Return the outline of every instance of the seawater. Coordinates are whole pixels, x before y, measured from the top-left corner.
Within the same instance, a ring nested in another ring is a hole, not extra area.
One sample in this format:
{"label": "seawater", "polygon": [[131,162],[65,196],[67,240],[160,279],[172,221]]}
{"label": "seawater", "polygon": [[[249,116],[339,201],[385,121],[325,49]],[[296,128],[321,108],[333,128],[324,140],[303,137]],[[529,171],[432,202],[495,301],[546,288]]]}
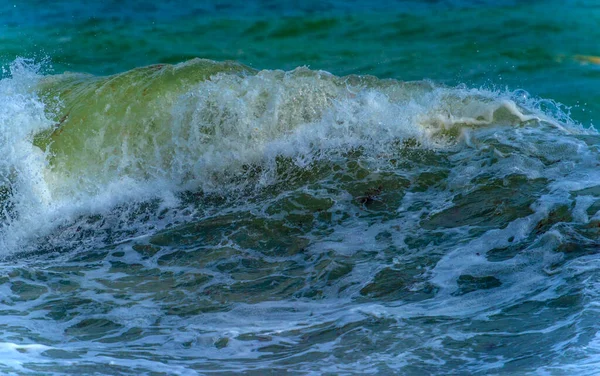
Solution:
{"label": "seawater", "polygon": [[599,362],[598,324],[600,203],[600,137],[595,129],[598,62],[594,22],[600,11],[593,2],[384,2],[375,6],[359,2],[280,3],[276,2],[164,2],[151,5],[144,2],[80,4],[57,0],[46,7],[34,2],[4,3],[1,9],[0,154],[0,371],[7,374],[476,374],[598,374]]}

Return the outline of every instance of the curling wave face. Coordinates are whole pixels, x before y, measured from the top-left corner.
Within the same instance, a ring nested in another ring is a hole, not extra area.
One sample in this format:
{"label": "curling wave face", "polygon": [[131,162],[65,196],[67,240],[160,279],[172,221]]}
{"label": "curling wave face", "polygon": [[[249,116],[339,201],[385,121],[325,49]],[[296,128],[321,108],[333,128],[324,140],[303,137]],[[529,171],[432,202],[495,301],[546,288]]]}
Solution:
{"label": "curling wave face", "polygon": [[[10,180],[15,168],[28,171],[18,178],[33,195],[31,205],[60,206],[64,198],[70,206],[75,198],[82,202],[110,190],[110,200],[130,200],[132,196],[146,198],[190,190],[227,194],[250,185],[270,185],[280,180],[277,172],[284,158],[289,165],[302,168],[350,149],[361,149],[372,157],[396,152],[405,143],[428,149],[446,148],[464,138],[469,129],[493,124],[512,126],[541,119],[516,105],[513,101],[490,92],[439,87],[427,82],[402,82],[357,76],[337,77],[327,73],[300,68],[290,72],[254,70],[234,62],[221,63],[197,59],[177,65],[158,65],[137,69],[113,76],[101,77],[68,73],[56,76],[38,77],[19,60],[13,65],[18,77],[3,81],[12,91],[6,104],[20,109],[30,105],[33,110],[19,115],[31,117],[17,135],[4,146],[14,148],[14,142],[28,144],[19,148],[29,158],[24,166],[16,167],[11,163],[23,164],[23,157],[11,156],[4,171],[5,180]],[[9,126],[23,120],[13,117]],[[247,170],[255,172],[250,180]]]}
{"label": "curling wave face", "polygon": [[49,148],[53,170],[58,173],[52,184],[57,187],[78,181],[75,189],[101,190],[104,184],[126,177],[138,180],[166,179],[173,182],[175,189],[225,189],[219,177],[236,173],[242,165],[266,165],[273,156],[282,155],[308,161],[329,150],[362,147],[384,147],[391,143],[410,139],[427,146],[440,145],[442,135],[460,136],[464,127],[501,123],[512,125],[535,119],[535,116],[525,115],[512,101],[495,98],[491,94],[439,88],[429,83],[404,83],[392,80],[380,81],[373,77],[336,77],[326,73],[300,68],[290,72],[274,71],[256,71],[236,63],[221,63],[197,59],[176,66],[160,65],[138,69],[114,76],[98,78],[91,76],[68,74],[42,79],[40,95],[58,109],[53,115],[56,125],[36,136],[34,144],[44,150]]}
{"label": "curling wave face", "polygon": [[[440,372],[450,368],[470,372],[551,370],[565,362],[582,371],[596,365],[598,323],[593,319],[597,274],[595,253],[600,210],[598,133],[574,124],[553,102],[529,98],[526,92],[502,92],[355,76],[340,77],[302,67],[291,71],[258,71],[237,63],[194,59],[183,64],[150,66],[107,77],[69,73],[43,77],[24,61],[14,62],[11,77],[0,80],[1,165],[4,213],[2,240],[7,260],[27,262],[2,265],[8,276],[4,283],[11,292],[0,304],[0,324],[17,319],[8,310],[21,310],[55,325],[43,330],[31,328],[32,350],[6,340],[4,351],[21,354],[8,371],[31,365],[59,369],[78,357],[80,367],[99,367],[98,354],[112,362],[114,370],[161,371],[166,364],[199,371],[275,369],[322,372]],[[524,351],[532,355],[526,363],[519,360]]]}

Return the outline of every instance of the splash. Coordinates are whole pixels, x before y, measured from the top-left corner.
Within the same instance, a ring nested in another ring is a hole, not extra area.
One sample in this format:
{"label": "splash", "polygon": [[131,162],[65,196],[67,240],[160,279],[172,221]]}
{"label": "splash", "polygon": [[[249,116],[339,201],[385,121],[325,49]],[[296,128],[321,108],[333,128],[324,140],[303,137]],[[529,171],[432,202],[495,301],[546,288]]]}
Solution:
{"label": "splash", "polygon": [[517,104],[510,93],[442,87],[429,82],[405,82],[358,76],[337,77],[326,72],[299,68],[292,71],[257,71],[235,62],[218,62],[196,59],[177,65],[154,65],[107,77],[70,73],[53,76],[40,76],[35,67],[20,60],[11,65],[11,78],[2,79],[0,89],[4,98],[2,125],[4,129],[0,150],[3,156],[2,173],[7,199],[5,206],[11,233],[15,233],[13,223],[24,229],[36,228],[35,233],[44,233],[81,215],[105,211],[122,203],[147,201],[157,198],[172,206],[181,192],[217,193],[223,195],[270,186],[286,179],[288,169],[305,169],[317,163],[334,159],[351,150],[359,150],[373,160],[405,148],[440,150],[463,146],[476,147],[470,131],[484,127],[520,127],[542,122],[561,128],[560,123],[536,109]]}
{"label": "splash", "polygon": [[176,66],[164,65],[152,66],[109,77],[99,77],[71,74],[43,78],[39,85],[40,97],[54,109],[49,115],[56,121],[53,127],[36,135],[34,144],[50,154],[51,173],[47,174],[55,196],[77,194],[82,191],[96,193],[118,179],[132,179],[138,181],[170,181],[175,189],[223,189],[224,181],[218,177],[236,175],[242,166],[269,164],[274,156],[281,155],[308,160],[333,149],[378,146],[411,139],[427,147],[440,146],[450,139],[460,138],[464,129],[493,124],[522,124],[539,118],[525,112],[512,101],[489,92],[442,88],[426,82],[409,83],[356,76],[336,77],[328,73],[300,68],[290,72],[276,71],[256,71],[236,63],[220,63],[204,60],[193,60]]}

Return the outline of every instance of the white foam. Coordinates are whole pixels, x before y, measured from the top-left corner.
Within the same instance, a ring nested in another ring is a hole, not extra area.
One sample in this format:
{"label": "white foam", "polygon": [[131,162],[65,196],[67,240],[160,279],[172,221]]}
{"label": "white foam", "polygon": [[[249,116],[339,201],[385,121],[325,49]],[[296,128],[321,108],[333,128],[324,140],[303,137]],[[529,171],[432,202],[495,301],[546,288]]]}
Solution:
{"label": "white foam", "polygon": [[[18,249],[30,238],[46,234],[58,225],[70,223],[80,215],[101,213],[122,203],[160,198],[171,207],[178,205],[174,194],[186,189],[225,192],[245,182],[235,178],[249,165],[260,166],[262,171],[257,182],[263,186],[276,182],[277,157],[287,157],[302,169],[317,160],[331,158],[333,154],[360,147],[372,158],[377,159],[398,140],[417,139],[421,147],[444,148],[456,143],[443,134],[454,127],[479,127],[496,122],[523,122],[538,119],[540,115],[527,115],[510,99],[497,93],[475,90],[430,87],[424,91],[422,85],[413,90],[409,87],[375,88],[339,85],[334,77],[325,72],[313,72],[300,68],[292,72],[263,71],[254,76],[220,74],[200,84],[172,102],[154,110],[170,112],[170,123],[161,125],[170,136],[167,143],[154,137],[150,142],[142,136],[129,138],[126,131],[112,158],[110,150],[94,149],[103,144],[102,133],[90,133],[85,148],[71,158],[87,161],[88,170],[68,171],[49,167],[47,155],[32,145],[33,134],[52,125],[46,116],[44,104],[36,97],[34,88],[40,77],[35,66],[24,60],[17,60],[11,67],[11,77],[0,81],[2,139],[0,143],[0,178],[13,189],[16,221],[12,221],[1,239],[4,249]],[[142,156],[134,153],[149,148]],[[95,122],[104,117],[94,115]]]}
{"label": "white foam", "polygon": [[[598,185],[597,152],[575,135],[595,133],[546,116],[530,102],[517,104],[509,93],[428,86],[415,88],[355,87],[335,84],[327,73],[263,71],[254,76],[218,75],[192,88],[164,109],[170,117],[168,142],[145,143],[151,149],[139,156],[135,138],[121,138],[110,160],[99,159],[100,168],[76,177],[47,164],[47,155],[31,146],[31,134],[52,125],[46,118],[44,106],[32,91],[39,77],[34,70],[15,63],[12,77],[0,81],[0,95],[7,99],[6,116],[0,111],[0,147],[2,179],[14,190],[15,219],[8,222],[1,239],[3,251],[19,250],[28,239],[51,233],[59,225],[77,224],[80,216],[100,214],[114,231],[112,220],[130,230],[124,238],[119,261],[179,273],[189,266],[158,266],[159,254],[145,258],[130,249],[133,242],[144,243],[146,227],[124,220],[113,209],[134,202],[160,200],[157,211],[177,211],[181,190],[233,192],[241,185],[263,188],[278,181],[278,158],[284,157],[297,168],[309,168],[313,163],[343,161],[348,150],[361,149],[360,164],[372,173],[397,173],[413,187],[421,173],[449,169],[442,183],[410,192],[386,209],[387,217],[366,205],[361,208],[354,196],[336,185],[310,193],[333,201],[331,213],[334,217],[326,232],[308,230],[301,236],[308,241],[302,266],[311,273],[313,259],[331,254],[343,260],[359,255],[351,271],[322,288],[323,301],[297,298],[248,304],[230,301],[227,309],[184,317],[164,312],[163,302],[153,300],[152,292],[119,294],[106,285],[128,276],[126,272],[109,272],[113,258],[74,266],[86,270],[80,275],[68,277],[79,285],[75,295],[103,308],[60,322],[48,329],[35,327],[28,316],[12,323],[54,340],[70,338],[66,329],[86,318],[105,318],[120,325],[120,334],[133,327],[157,331],[118,345],[84,340],[57,344],[55,348],[66,351],[86,351],[85,362],[186,374],[191,361],[163,362],[161,356],[202,355],[201,361],[229,361],[227,370],[243,370],[245,361],[258,359],[265,368],[271,365],[258,350],[268,345],[301,346],[301,333],[320,330],[325,323],[334,328],[367,320],[384,325],[384,347],[363,360],[327,366],[331,372],[374,371],[376,362],[391,362],[396,372],[415,362],[441,368],[447,358],[470,365],[472,370],[497,371],[506,360],[483,361],[474,355],[444,348],[445,341],[467,341],[481,334],[470,330],[471,320],[486,322],[516,301],[546,301],[561,296],[569,278],[598,269],[588,263],[555,269],[567,257],[557,250],[569,236],[560,227],[567,219],[544,222],[560,207],[567,207],[577,225],[587,225],[591,219],[587,212],[596,200],[592,194],[573,197],[571,192]],[[427,220],[454,207],[456,195],[474,193],[489,181],[500,182],[516,174],[531,179],[541,179],[542,192],[532,192],[530,211],[498,227],[473,225],[426,227]],[[417,294],[429,285],[438,290],[429,299],[378,301],[361,293],[379,271],[389,268],[413,273],[398,288]],[[11,367],[18,371],[24,362],[36,361],[45,348],[10,343],[0,347]],[[410,162],[411,166],[398,168],[389,161],[411,147],[418,151],[435,151],[446,160],[447,166],[433,166],[434,162]],[[458,294],[460,276],[495,277],[502,285]],[[268,219],[267,202],[242,202],[238,213]],[[339,337],[304,347],[303,352],[333,353],[344,339]],[[121,344],[150,351],[146,359],[119,359]],[[1,289],[20,313],[34,308],[45,298],[13,303],[12,290],[5,286]],[[570,317],[521,334],[549,333],[569,325],[577,318]],[[522,245],[523,249],[501,261],[487,258],[493,250]],[[169,213],[163,223],[154,216],[147,221],[153,233],[164,227],[177,225]],[[260,176],[251,182],[243,168],[256,165]],[[232,276],[212,270],[219,283],[232,284]],[[419,320],[442,317],[453,323],[419,324]],[[240,340],[241,334],[265,334],[261,340]],[[81,158],[94,159],[99,150],[82,150]],[[70,239],[67,231],[57,231],[52,239]],[[509,330],[482,333],[510,337]],[[303,364],[308,374],[312,365]],[[184,223],[191,215],[182,214]]]}

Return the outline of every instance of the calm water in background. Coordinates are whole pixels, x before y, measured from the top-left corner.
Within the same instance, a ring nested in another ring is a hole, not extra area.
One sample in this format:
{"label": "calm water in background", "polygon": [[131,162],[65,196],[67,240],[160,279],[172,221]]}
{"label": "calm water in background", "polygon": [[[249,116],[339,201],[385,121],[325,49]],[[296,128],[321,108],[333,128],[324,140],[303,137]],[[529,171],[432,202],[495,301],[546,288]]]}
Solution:
{"label": "calm water in background", "polygon": [[593,127],[600,115],[600,7],[593,1],[385,1],[374,4],[358,1],[103,2],[31,1],[0,3],[0,62],[4,67],[0,88],[2,219],[0,281],[0,371],[10,374],[164,374],[245,373],[558,374],[599,374],[598,307],[600,260],[597,255],[600,217],[600,138]]}

